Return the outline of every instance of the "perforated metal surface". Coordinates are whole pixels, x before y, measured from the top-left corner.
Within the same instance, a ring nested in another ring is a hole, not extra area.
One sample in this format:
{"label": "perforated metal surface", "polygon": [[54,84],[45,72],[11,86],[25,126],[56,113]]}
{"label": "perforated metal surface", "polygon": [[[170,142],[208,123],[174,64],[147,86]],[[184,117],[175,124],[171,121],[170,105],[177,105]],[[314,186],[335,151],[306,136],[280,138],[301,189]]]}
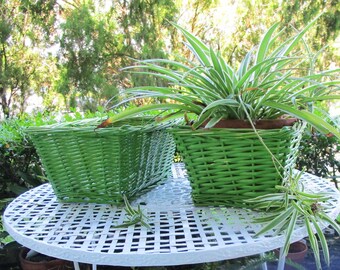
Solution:
{"label": "perforated metal surface", "polygon": [[[182,164],[175,164],[173,168],[173,176],[163,185],[156,188],[133,203],[135,205],[140,204],[149,221],[152,231],[139,225],[116,229],[115,225],[122,224],[126,218],[125,209],[114,206],[100,204],[70,203],[58,203],[50,185],[46,184],[29,191],[20,196],[9,205],[4,214],[4,224],[9,233],[20,243],[39,252],[68,260],[101,265],[132,266],[158,266],[186,264],[208,262],[241,257],[260,253],[280,247],[284,242],[284,236],[274,236],[270,234],[255,238],[255,233],[262,227],[251,222],[259,213],[247,210],[219,207],[193,207],[190,195],[190,187]],[[302,180],[306,187],[314,192],[322,192],[326,191],[334,193],[334,199],[328,203],[330,207],[327,211],[334,219],[340,211],[340,197],[339,192],[324,180],[305,173]],[[294,241],[301,239],[307,235],[306,230],[302,227],[295,230],[293,237]]]}

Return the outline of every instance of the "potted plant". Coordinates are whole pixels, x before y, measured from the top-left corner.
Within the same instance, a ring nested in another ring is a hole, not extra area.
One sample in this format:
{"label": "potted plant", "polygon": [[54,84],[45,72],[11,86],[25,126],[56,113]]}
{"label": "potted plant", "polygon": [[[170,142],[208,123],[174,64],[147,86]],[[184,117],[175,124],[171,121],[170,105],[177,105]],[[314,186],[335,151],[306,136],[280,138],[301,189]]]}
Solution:
{"label": "potted plant", "polygon": [[160,102],[126,110],[119,114],[108,119],[103,126],[121,119],[150,110],[161,110],[165,113],[160,118],[183,117],[191,126],[174,128],[173,133],[178,147],[183,156],[193,190],[192,195],[196,204],[205,205],[217,205],[244,206],[244,200],[274,192],[276,186],[289,179],[289,171],[294,165],[299,143],[305,123],[309,123],[323,133],[332,133],[340,138],[340,131],[315,114],[314,102],[318,101],[337,98],[335,91],[339,89],[339,81],[334,79],[339,73],[339,69],[316,72],[313,68],[314,56],[304,54],[298,46],[302,41],[304,35],[316,21],[317,17],[301,31],[284,41],[280,40],[280,33],[275,34],[280,24],[274,24],[264,35],[259,45],[248,52],[237,69],[228,64],[220,53],[215,51],[189,32],[175,24],[185,37],[187,46],[198,61],[181,62],[162,59],[154,59],[141,61],[135,66],[124,68],[135,72],[158,77],[169,82],[168,87],[149,86],[137,87],[126,90],[127,97],[123,102],[141,98],[154,98]]}
{"label": "potted plant", "polygon": [[[199,204],[222,204],[245,207],[244,201],[248,202],[247,207],[255,207],[261,210],[275,209],[274,214],[259,221],[269,223],[258,233],[263,233],[274,228],[287,233],[284,254],[287,254],[292,232],[296,224],[302,220],[306,224],[316,258],[318,258],[318,247],[314,233],[317,232],[323,248],[325,257],[329,257],[327,245],[317,221],[323,220],[332,224],[338,231],[339,227],[323,211],[319,203],[328,200],[329,196],[306,193],[298,183],[299,175],[294,175],[293,170],[299,142],[306,122],[324,134],[331,133],[340,138],[339,129],[328,123],[315,104],[319,101],[338,99],[336,93],[339,89],[339,69],[315,72],[314,65],[317,55],[311,55],[310,51],[303,39],[304,35],[317,21],[319,15],[302,30],[282,41],[278,23],[271,26],[263,36],[259,44],[248,52],[237,69],[227,63],[221,54],[181,27],[176,25],[186,38],[186,45],[195,57],[196,62],[187,60],[182,62],[163,59],[140,60],[137,65],[125,69],[134,72],[154,76],[170,82],[167,87],[153,86],[141,86],[126,90],[126,98],[118,106],[135,99],[144,98],[152,98],[156,101],[151,104],[126,110],[106,120],[99,127],[104,127],[117,121],[148,111],[159,110],[163,112],[159,119],[166,119],[182,117],[189,126],[180,126],[172,130],[178,147],[183,156],[193,190],[194,201]],[[276,123],[268,129],[267,123]],[[321,262],[317,259],[318,268]],[[282,125],[288,118],[288,123]]]}

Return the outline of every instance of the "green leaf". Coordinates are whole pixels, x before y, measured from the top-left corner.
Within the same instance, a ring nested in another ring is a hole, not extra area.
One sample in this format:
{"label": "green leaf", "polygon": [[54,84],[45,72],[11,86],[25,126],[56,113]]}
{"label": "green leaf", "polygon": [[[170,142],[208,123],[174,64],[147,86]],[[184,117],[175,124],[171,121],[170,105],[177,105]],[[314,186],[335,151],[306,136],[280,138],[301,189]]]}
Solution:
{"label": "green leaf", "polygon": [[142,107],[131,108],[121,112],[109,118],[110,122],[112,123],[125,119],[135,116],[148,111],[163,110],[177,110],[190,111],[190,110],[187,106],[178,104],[174,104],[164,103],[162,104],[152,104],[141,106]]}
{"label": "green leaf", "polygon": [[14,194],[19,195],[27,191],[28,189],[25,187],[23,187],[15,183],[12,183],[8,185],[9,188],[11,192],[16,193]]}
{"label": "green leaf", "polygon": [[186,39],[190,42],[185,44],[189,49],[195,56],[199,62],[203,65],[207,67],[212,66],[212,64],[206,52],[207,51],[202,50],[202,49],[196,42],[197,38],[193,39],[188,38]]}
{"label": "green leaf", "polygon": [[290,106],[271,101],[264,102],[264,105],[267,106],[280,110],[289,114],[292,116],[302,120],[308,123],[324,134],[331,133],[333,134],[340,139],[340,132],[334,127],[321,118],[314,114],[308,111],[304,110],[298,110]]}
{"label": "green leaf", "polygon": [[318,242],[313,231],[308,218],[305,218],[305,223],[307,230],[309,238],[310,244],[314,253],[314,257],[316,262],[317,269],[321,269],[321,265],[320,258]]}
{"label": "green leaf", "polygon": [[224,78],[223,69],[222,64],[221,66],[220,61],[223,61],[223,59],[216,54],[212,48],[211,47],[209,51],[210,53],[210,57],[212,61],[214,69],[218,72],[221,77]]}
{"label": "green leaf", "polygon": [[205,126],[205,128],[211,128],[215,126],[222,118],[223,117],[216,117],[209,120],[209,121]]}
{"label": "green leaf", "polygon": [[[249,80],[254,73],[258,73],[256,74],[259,75],[259,71],[264,67],[273,66],[278,63],[282,62],[286,62],[292,60],[289,58],[282,59],[278,58],[269,58],[271,59],[266,59],[263,61],[254,65],[240,78],[235,87],[236,89],[241,88],[245,86],[245,82]],[[270,73],[272,74],[272,75],[278,72],[278,71]]]}
{"label": "green leaf", "polygon": [[253,55],[253,52],[251,51],[249,51],[243,59],[239,67],[238,72],[238,77],[241,78],[242,78],[242,77],[247,71],[251,60]]}
{"label": "green leaf", "polygon": [[285,256],[288,254],[291,238],[293,232],[297,221],[298,215],[298,210],[297,212],[296,209],[292,211],[291,217],[289,223],[289,224],[285,233],[285,242],[283,248],[283,255]]}
{"label": "green leaf", "polygon": [[185,29],[183,28],[179,25],[175,23],[171,23],[184,34],[186,38],[194,38],[201,48],[207,51],[209,50],[207,46],[201,41],[196,37],[189,32]]}
{"label": "green leaf", "polygon": [[196,98],[189,95],[190,94],[186,95],[183,93],[178,93],[175,89],[171,88],[159,87],[154,87],[150,86],[148,87],[144,87],[128,89],[124,92],[135,96],[129,100],[133,100],[136,99],[140,96],[143,96],[143,98],[148,97],[158,98],[163,99],[171,99],[187,106],[192,111],[198,113],[202,110],[202,106],[196,104],[194,103],[198,101]]}
{"label": "green leaf", "polygon": [[217,100],[209,104],[202,110],[201,115],[212,109],[215,109],[216,107],[225,106],[230,107],[237,107],[239,106],[239,102],[233,99],[220,99],[222,100]]}
{"label": "green leaf", "polygon": [[293,206],[290,206],[289,208],[284,211],[270,222],[259,231],[255,236],[257,236],[263,234],[268,231],[273,229],[278,226],[282,223],[289,219],[292,214],[294,210]]}
{"label": "green leaf", "polygon": [[325,221],[329,223],[331,226],[331,227],[335,229],[340,236],[340,225],[338,224],[331,218],[326,214],[322,212],[317,212],[317,215]]}
{"label": "green leaf", "polygon": [[209,50],[208,46],[205,45],[202,41],[192,34],[183,28],[178,25],[173,23],[174,26],[181,31],[189,43],[185,43],[187,46],[200,62],[202,65],[207,66],[207,67],[212,65],[208,56]]}
{"label": "green leaf", "polygon": [[312,27],[322,14],[322,13],[317,16],[301,31],[296,35],[292,41],[286,48],[284,51],[284,55],[288,55],[288,53],[290,53],[308,30]]}
{"label": "green leaf", "polygon": [[273,34],[279,25],[279,23],[275,23],[275,24],[271,26],[262,39],[260,43],[259,47],[257,51],[256,59],[256,63],[259,63],[263,61],[264,60],[270,44],[271,44],[270,42]]}
{"label": "green leaf", "polygon": [[326,95],[322,96],[312,97],[304,99],[306,102],[319,101],[324,101],[335,100],[340,99],[340,95]]}
{"label": "green leaf", "polygon": [[295,201],[291,201],[291,202],[293,206],[296,210],[298,212],[302,215],[308,215],[308,212],[304,209],[296,202]]}
{"label": "green leaf", "polygon": [[203,114],[200,114],[200,115],[196,122],[192,125],[192,127],[194,130],[200,127],[204,123],[209,120],[210,117],[212,113],[212,111],[210,110]]}
{"label": "green leaf", "polygon": [[295,192],[299,195],[300,195],[306,198],[317,200],[321,201],[326,200],[330,198],[330,195],[332,195],[332,193],[320,193],[316,194],[316,193],[311,194],[313,193],[308,193],[297,190]]}
{"label": "green leaf", "polygon": [[314,217],[310,217],[310,221],[311,220],[313,224],[321,244],[322,249],[324,258],[325,261],[328,266],[330,265],[330,258],[328,246],[327,241],[322,230],[317,222]]}

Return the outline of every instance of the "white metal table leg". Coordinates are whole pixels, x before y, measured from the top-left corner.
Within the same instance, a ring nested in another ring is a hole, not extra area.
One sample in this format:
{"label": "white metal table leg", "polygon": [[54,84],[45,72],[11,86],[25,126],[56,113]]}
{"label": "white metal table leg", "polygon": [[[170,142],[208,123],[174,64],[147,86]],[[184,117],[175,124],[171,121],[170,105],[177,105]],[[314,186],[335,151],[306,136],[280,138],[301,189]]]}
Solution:
{"label": "white metal table leg", "polygon": [[[261,270],[267,270],[267,262],[263,262],[261,265]],[[265,253],[262,253],[260,254],[261,258],[265,257]]]}
{"label": "white metal table leg", "polygon": [[278,268],[276,269],[280,270],[284,270],[285,263],[285,259],[286,259],[284,255],[283,257],[283,247],[281,247],[280,250],[278,265]]}
{"label": "white metal table leg", "polygon": [[78,262],[73,262],[74,266],[74,269],[76,270],[80,270],[80,267]]}
{"label": "white metal table leg", "polygon": [[[80,267],[78,262],[73,262],[74,265],[74,269],[76,270],[80,270]],[[92,270],[97,270],[97,265],[96,264],[92,264]]]}

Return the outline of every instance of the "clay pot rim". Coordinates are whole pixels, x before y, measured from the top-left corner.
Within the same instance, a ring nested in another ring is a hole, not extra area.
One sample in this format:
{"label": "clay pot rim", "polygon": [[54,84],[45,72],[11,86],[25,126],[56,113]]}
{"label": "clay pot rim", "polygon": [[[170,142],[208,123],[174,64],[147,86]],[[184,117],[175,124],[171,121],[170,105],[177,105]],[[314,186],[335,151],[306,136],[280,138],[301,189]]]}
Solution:
{"label": "clay pot rim", "polygon": [[[308,250],[308,245],[302,240],[298,241],[297,241],[290,244],[290,248],[286,257],[292,260],[298,261],[303,260],[304,256],[305,257]],[[280,252],[280,249],[275,249],[274,251],[277,256],[279,256]],[[295,246],[297,251],[291,249],[292,246]]]}
{"label": "clay pot rim", "polygon": [[[301,241],[296,241],[298,242],[291,243],[290,248],[288,253],[290,254],[294,254],[298,255],[299,254],[303,254],[307,252],[308,248],[307,244]],[[295,249],[294,248],[296,248],[297,251],[295,251]],[[293,246],[294,246],[293,248],[292,247]],[[292,249],[294,249],[294,250],[292,250]]]}

